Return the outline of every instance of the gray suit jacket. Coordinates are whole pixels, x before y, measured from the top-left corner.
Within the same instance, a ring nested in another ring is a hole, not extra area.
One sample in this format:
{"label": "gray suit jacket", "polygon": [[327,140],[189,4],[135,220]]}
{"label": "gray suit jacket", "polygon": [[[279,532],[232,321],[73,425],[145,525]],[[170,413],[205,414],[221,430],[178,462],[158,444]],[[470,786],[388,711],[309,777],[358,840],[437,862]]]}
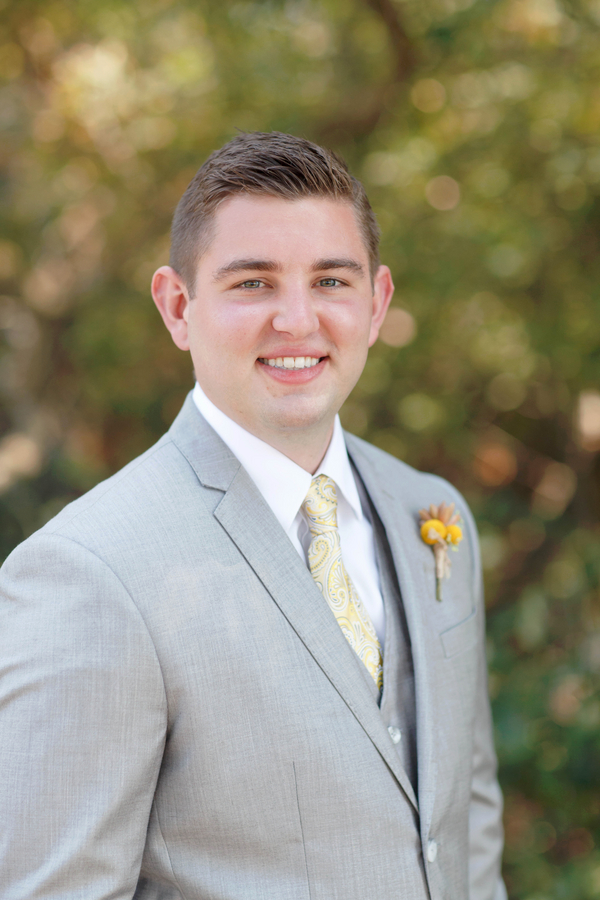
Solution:
{"label": "gray suit jacket", "polygon": [[[376,900],[501,900],[505,895],[499,872],[502,837],[483,648],[484,623],[476,533],[464,502],[442,479],[417,472],[349,434],[348,449],[385,527],[402,592],[414,660],[417,721],[418,791],[413,790],[359,663],[300,558],[245,471],[188,400],[169,432],[149,451],[67,508],[12,553],[0,575],[0,896],[5,900]],[[466,521],[466,533],[440,604],[435,599],[433,553],[418,538],[417,513],[420,506],[456,499]]]}

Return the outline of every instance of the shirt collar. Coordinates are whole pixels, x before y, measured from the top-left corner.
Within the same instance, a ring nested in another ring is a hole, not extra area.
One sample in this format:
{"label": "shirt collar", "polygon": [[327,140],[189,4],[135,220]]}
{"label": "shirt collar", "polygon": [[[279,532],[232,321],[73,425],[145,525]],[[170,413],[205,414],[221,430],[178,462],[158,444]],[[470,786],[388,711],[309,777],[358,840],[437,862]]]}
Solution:
{"label": "shirt collar", "polygon": [[322,462],[315,475],[324,474],[333,479],[339,491],[346,500],[359,520],[363,519],[363,513],[360,498],[348,455],[342,427],[339,418],[336,414],[332,437],[328,449]]}
{"label": "shirt collar", "polygon": [[[310,487],[312,476],[286,456],[239,425],[214,405],[196,382],[193,393],[193,399],[199,411],[240,462],[252,479],[285,531],[289,532]],[[342,426],[336,415],[332,438],[324,458],[316,474],[325,474],[333,480],[359,520],[363,518],[361,503],[348,456]]]}

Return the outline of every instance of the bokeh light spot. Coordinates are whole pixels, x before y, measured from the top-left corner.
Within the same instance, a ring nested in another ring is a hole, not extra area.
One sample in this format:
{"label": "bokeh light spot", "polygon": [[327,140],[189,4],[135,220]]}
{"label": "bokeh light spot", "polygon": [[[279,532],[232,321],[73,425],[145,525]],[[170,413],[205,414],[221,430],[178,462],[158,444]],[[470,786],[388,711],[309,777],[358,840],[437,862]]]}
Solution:
{"label": "bokeh light spot", "polygon": [[487,486],[496,487],[510,483],[516,476],[518,468],[515,453],[503,443],[490,441],[483,441],[477,448],[474,456],[473,465],[474,474],[481,483]]}
{"label": "bokeh light spot", "polygon": [[600,450],[600,393],[596,391],[585,391],[580,394],[576,412],[576,425],[579,443],[582,449],[593,452]]}
{"label": "bokeh light spot", "polygon": [[523,382],[510,372],[503,372],[494,377],[488,386],[487,393],[487,397],[491,405],[495,408],[501,411],[508,411],[518,408],[524,401],[526,394],[526,387]]}
{"label": "bokeh light spot", "polygon": [[577,484],[577,478],[574,471],[568,465],[552,461],[546,466],[542,476],[535,489],[532,505],[532,510],[546,519],[552,519],[561,515],[574,495]]}
{"label": "bokeh light spot", "polygon": [[43,457],[41,449],[36,441],[28,435],[23,433],[15,433],[5,436],[0,443],[0,491],[4,491],[14,483],[18,478],[37,475],[41,467]]}
{"label": "bokeh light spot", "polygon": [[493,274],[503,278],[509,278],[518,274],[523,267],[525,260],[525,255],[519,248],[509,244],[501,244],[491,250],[487,258],[487,264],[489,269]]}
{"label": "bokeh light spot", "polygon": [[446,211],[454,209],[460,203],[460,186],[454,179],[449,176],[441,175],[430,180],[425,187],[425,196],[428,203],[434,208],[441,211]]}
{"label": "bokeh light spot", "polygon": [[438,81],[434,79],[422,79],[415,84],[412,89],[410,94],[413,105],[422,112],[429,113],[434,113],[439,111],[444,106],[446,99],[446,91],[443,85]]}
{"label": "bokeh light spot", "polygon": [[555,687],[550,696],[549,703],[549,708],[552,718],[559,724],[565,725],[571,722],[574,718],[579,710],[584,692],[582,681],[580,677],[574,674],[569,674]]}
{"label": "bokeh light spot", "polygon": [[417,331],[416,323],[414,317],[406,310],[399,308],[390,308],[382,325],[379,333],[379,337],[381,341],[389,346],[398,348],[403,347],[411,343],[415,338]]}
{"label": "bokeh light spot", "polygon": [[444,417],[442,408],[438,402],[424,393],[413,393],[403,398],[400,402],[398,410],[402,424],[411,431],[417,432],[428,431],[440,425]]}

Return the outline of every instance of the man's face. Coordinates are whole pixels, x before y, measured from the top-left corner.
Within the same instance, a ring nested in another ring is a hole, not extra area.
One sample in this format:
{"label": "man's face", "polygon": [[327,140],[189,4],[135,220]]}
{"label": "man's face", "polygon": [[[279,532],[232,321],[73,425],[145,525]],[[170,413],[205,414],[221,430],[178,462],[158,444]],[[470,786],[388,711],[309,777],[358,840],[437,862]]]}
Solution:
{"label": "man's face", "polygon": [[368,254],[350,203],[311,197],[292,201],[264,196],[234,196],[224,202],[216,211],[213,240],[199,262],[194,295],[183,312],[195,374],[202,388],[215,405],[249,431],[267,442],[283,432],[322,432],[333,425],[333,419],[363,371],[368,348],[374,343],[392,293],[388,268],[381,267],[372,286]]}

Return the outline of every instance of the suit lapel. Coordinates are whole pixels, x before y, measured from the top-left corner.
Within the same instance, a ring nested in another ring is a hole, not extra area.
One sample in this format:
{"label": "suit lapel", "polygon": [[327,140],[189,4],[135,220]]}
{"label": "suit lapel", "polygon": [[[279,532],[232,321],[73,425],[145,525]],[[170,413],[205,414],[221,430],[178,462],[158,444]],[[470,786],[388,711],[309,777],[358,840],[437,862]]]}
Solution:
{"label": "suit lapel", "polygon": [[408,511],[398,481],[392,482],[382,473],[378,473],[372,462],[351,435],[346,434],[348,450],[384,526],[397,573],[411,641],[415,674],[419,806],[423,832],[428,832],[433,810],[437,766],[434,750],[436,687],[433,678],[434,667],[430,658],[431,626],[425,617],[423,598],[431,594],[432,586],[426,581],[423,563],[423,551],[427,550],[418,537],[418,522]]}
{"label": "suit lapel", "polygon": [[394,774],[412,804],[417,808],[417,802],[413,788],[393,746],[376,702],[360,668],[362,664],[348,644],[308,570],[255,485],[239,462],[197,411],[190,395],[170,432],[171,437],[189,461],[203,486],[225,492],[213,511],[215,517],[234,542],[300,639],[370,738]]}

